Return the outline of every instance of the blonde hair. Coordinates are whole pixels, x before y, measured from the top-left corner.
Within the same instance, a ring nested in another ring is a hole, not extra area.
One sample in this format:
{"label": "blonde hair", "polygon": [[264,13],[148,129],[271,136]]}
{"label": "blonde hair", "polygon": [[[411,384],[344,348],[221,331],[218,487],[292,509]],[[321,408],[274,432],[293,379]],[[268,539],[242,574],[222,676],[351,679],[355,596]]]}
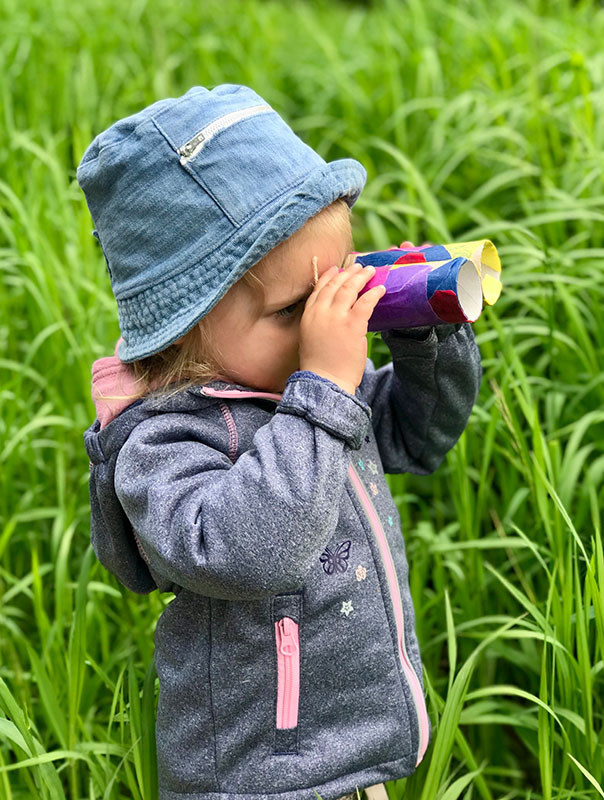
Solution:
{"label": "blonde hair", "polygon": [[[175,393],[193,385],[204,384],[220,376],[220,357],[219,344],[210,333],[206,315],[176,344],[171,345],[160,352],[134,362],[130,364],[135,379],[141,390],[133,399],[139,398],[150,393],[157,394]],[[338,199],[309,219],[306,224],[311,221],[319,221],[335,232],[343,231],[345,225],[349,226],[350,208],[344,200]],[[251,288],[256,296],[261,300],[264,286],[251,267],[239,280]],[[284,248],[295,247],[296,233],[277,246]],[[312,259],[316,278],[316,261]]]}

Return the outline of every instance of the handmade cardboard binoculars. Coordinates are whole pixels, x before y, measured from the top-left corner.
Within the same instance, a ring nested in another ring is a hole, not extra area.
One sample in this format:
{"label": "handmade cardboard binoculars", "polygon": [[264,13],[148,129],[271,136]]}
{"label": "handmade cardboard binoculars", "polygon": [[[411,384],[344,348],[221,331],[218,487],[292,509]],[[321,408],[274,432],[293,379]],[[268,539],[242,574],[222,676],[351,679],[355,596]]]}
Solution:
{"label": "handmade cardboard binoculars", "polygon": [[369,321],[368,330],[374,331],[450,323],[475,322],[482,312],[483,302],[493,306],[501,292],[501,263],[495,246],[488,239],[470,242],[441,245],[423,245],[419,247],[407,247],[405,242],[401,247],[371,253],[355,254],[355,260],[365,266],[375,266],[376,274],[363,289],[362,293],[377,285],[384,284],[387,291],[377,304]]}

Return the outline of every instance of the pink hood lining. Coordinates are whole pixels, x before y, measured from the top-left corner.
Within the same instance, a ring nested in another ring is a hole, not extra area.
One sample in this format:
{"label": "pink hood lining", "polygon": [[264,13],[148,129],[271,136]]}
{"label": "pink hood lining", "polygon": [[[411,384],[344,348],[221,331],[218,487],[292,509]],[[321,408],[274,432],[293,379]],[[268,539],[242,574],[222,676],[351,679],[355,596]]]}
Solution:
{"label": "pink hood lining", "polygon": [[93,363],[91,393],[101,430],[107,425],[125,409],[141,396],[139,388],[130,365],[121,362],[117,355],[117,351],[121,338],[117,343],[113,356],[100,358]]}

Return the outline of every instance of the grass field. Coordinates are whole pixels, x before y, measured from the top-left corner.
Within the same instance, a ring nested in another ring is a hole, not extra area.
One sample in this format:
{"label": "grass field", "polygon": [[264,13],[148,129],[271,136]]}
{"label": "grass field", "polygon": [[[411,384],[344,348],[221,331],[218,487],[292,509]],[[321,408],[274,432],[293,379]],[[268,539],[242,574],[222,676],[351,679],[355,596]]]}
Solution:
{"label": "grass field", "polygon": [[[111,351],[118,334],[114,302],[75,169],[91,137],[115,120],[163,96],[177,96],[194,84],[248,83],[275,106],[327,160],[351,155],[364,163],[370,176],[355,213],[356,247],[369,250],[406,240],[441,242],[489,237],[497,244],[505,268],[503,297],[474,325],[485,365],[480,398],[464,435],[434,476],[390,478],[405,528],[433,736],[427,757],[412,778],[388,785],[391,800],[604,798],[604,557],[601,524],[604,460],[604,277],[604,10],[599,2],[560,0],[384,0],[380,2],[283,2],[135,0],[0,0],[0,799],[151,800],[156,796],[153,719],[156,687],[152,661],[154,624],[170,595],[135,596],[124,589],[97,563],[89,546],[87,462],[81,434],[94,417],[89,391],[90,361]],[[376,336],[370,343],[377,363],[387,354]]]}

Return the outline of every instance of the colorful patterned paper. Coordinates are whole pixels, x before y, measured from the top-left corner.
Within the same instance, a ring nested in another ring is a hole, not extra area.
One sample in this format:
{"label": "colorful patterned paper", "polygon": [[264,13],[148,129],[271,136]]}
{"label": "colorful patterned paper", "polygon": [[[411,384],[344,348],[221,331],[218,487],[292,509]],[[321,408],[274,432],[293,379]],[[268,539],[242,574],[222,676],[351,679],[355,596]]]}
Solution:
{"label": "colorful patterned paper", "polygon": [[363,265],[376,267],[376,274],[364,288],[363,292],[382,284],[386,285],[386,293],[379,301],[370,320],[368,330],[374,331],[448,323],[473,322],[482,314],[483,302],[493,306],[501,292],[501,263],[495,246],[488,240],[440,245],[426,245],[411,247],[404,243],[401,247],[369,253],[355,254],[355,260]]}

